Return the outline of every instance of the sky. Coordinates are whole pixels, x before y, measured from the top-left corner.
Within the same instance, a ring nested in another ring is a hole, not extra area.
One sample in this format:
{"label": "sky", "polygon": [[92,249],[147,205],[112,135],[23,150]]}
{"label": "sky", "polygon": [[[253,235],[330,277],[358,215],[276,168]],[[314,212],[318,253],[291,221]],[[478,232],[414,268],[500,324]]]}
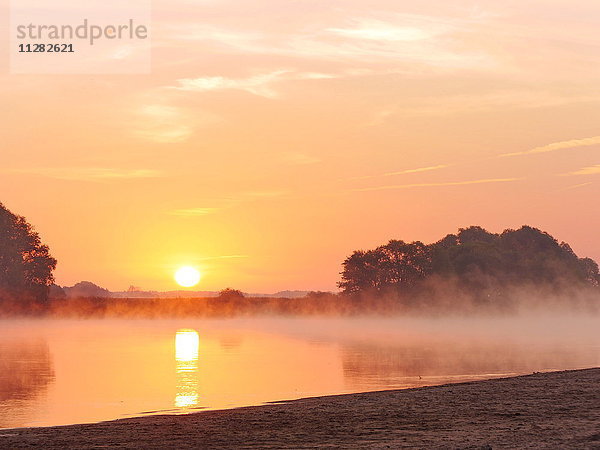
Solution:
{"label": "sky", "polygon": [[[372,248],[393,239],[431,243],[463,226],[480,225],[493,232],[529,224],[571,244],[577,255],[600,260],[598,196],[600,192],[600,33],[600,3],[594,0],[473,1],[323,0],[154,0],[152,14],[152,68],[149,74],[101,75],[18,75],[9,73],[6,57],[0,62],[0,201],[14,212],[28,217],[58,260],[56,282],[65,286],[85,279],[115,291],[133,285],[152,290],[177,290],[172,273],[183,264],[198,267],[204,276],[196,289],[217,290],[228,286],[251,292],[273,292],[284,289],[335,290],[342,262],[353,250]],[[0,12],[6,25],[7,2],[2,0]]]}

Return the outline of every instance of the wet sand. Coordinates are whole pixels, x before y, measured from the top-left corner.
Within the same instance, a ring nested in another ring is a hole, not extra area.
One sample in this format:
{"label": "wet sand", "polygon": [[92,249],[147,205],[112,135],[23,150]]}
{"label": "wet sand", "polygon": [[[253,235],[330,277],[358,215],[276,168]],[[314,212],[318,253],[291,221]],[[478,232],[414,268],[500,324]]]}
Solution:
{"label": "wet sand", "polygon": [[296,448],[332,447],[355,448],[375,447],[386,448],[562,448],[600,448],[600,368],[582,370],[544,373],[516,377],[404,390],[387,391],[311,398],[260,406],[173,416],[154,416],[83,425],[43,428],[0,430],[0,448],[93,448],[108,447],[131,448]]}

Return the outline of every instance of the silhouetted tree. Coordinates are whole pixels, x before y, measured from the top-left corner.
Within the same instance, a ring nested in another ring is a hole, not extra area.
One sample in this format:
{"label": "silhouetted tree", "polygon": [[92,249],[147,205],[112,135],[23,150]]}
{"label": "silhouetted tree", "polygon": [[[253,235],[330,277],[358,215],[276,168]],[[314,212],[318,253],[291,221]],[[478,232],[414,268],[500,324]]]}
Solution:
{"label": "silhouetted tree", "polygon": [[501,251],[498,246],[499,236],[488,232],[483,228],[474,226],[467,228],[459,229],[458,235],[449,235],[440,241],[431,245],[433,254],[432,263],[433,268],[432,272],[443,277],[453,277],[462,279],[462,284],[472,289],[483,289],[490,274],[498,274],[503,271],[504,261]]}
{"label": "silhouetted tree", "polygon": [[55,284],[53,284],[49,286],[48,298],[51,300],[54,299],[65,299],[67,296],[65,290],[61,287]]}
{"label": "silhouetted tree", "polygon": [[230,288],[226,288],[226,289],[221,290],[218,295],[219,300],[220,299],[227,300],[233,300],[242,299],[245,297],[242,291]]}
{"label": "silhouetted tree", "polygon": [[312,299],[321,299],[325,298],[330,297],[333,295],[335,295],[330,292],[324,291],[310,291],[306,293],[305,298]]}
{"label": "silhouetted tree", "polygon": [[343,262],[342,280],[338,285],[347,293],[374,291],[384,291],[401,290],[413,287],[422,279],[431,272],[431,248],[420,242],[406,243],[399,240],[391,240],[388,244],[369,251],[356,251]]}
{"label": "silhouetted tree", "polygon": [[471,226],[471,227],[459,229],[457,237],[458,241],[458,244],[483,243],[491,244],[498,240],[498,235],[489,232],[483,228],[479,226]]}
{"label": "silhouetted tree", "polygon": [[387,289],[400,287],[405,288],[409,288],[413,287],[421,280],[431,272],[431,249],[426,245],[418,241],[411,243],[406,243],[400,240],[392,240],[384,246],[378,248],[383,256],[380,266],[383,273],[384,282],[383,287]]}
{"label": "silhouetted tree", "polygon": [[95,284],[91,282],[87,281],[82,281],[77,283],[71,287],[62,287],[67,297],[72,298],[88,298],[97,297],[95,298],[111,297],[112,295],[110,291]]}
{"label": "silhouetted tree", "polygon": [[347,293],[351,293],[366,292],[380,290],[383,286],[380,269],[380,263],[383,258],[379,250],[361,251],[356,251],[343,262],[342,280],[338,285]]}
{"label": "silhouetted tree", "polygon": [[54,281],[52,273],[56,266],[57,261],[50,255],[48,247],[42,243],[39,236],[25,218],[14,214],[0,203],[0,298],[9,297],[22,299],[31,298],[38,300],[46,300],[48,295],[49,287]]}
{"label": "silhouetted tree", "polygon": [[583,274],[586,280],[591,284],[595,286],[600,286],[600,272],[598,264],[590,258],[581,258],[579,261],[581,268]]}
{"label": "silhouetted tree", "polygon": [[413,291],[430,278],[453,280],[462,289],[485,301],[504,298],[508,286],[544,284],[560,287],[585,285],[599,287],[600,279],[598,265],[590,258],[578,258],[568,244],[559,242],[549,234],[529,226],[524,226],[517,230],[509,229],[500,234],[491,233],[478,226],[459,229],[458,234],[451,234],[430,246],[417,241],[410,244],[395,239],[373,250],[356,251],[344,261],[339,286],[347,294],[374,292],[380,293]]}

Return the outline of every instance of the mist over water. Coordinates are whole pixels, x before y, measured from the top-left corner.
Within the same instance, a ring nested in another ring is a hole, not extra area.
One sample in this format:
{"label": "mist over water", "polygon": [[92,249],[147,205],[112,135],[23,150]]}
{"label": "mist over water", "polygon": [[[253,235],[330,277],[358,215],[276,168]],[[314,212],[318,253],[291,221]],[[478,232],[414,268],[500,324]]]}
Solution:
{"label": "mist over water", "polygon": [[90,422],[155,413],[181,413],[210,408],[227,408],[309,396],[432,385],[546,371],[600,366],[600,337],[598,333],[598,315],[562,314],[526,314],[497,317],[425,317],[281,318],[140,320],[1,320],[0,328],[0,428]]}

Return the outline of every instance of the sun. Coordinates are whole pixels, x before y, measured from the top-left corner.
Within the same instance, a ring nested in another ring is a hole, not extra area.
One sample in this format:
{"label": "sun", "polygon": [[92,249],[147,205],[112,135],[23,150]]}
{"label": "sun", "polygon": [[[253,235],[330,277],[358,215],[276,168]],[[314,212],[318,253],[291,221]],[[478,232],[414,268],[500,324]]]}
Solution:
{"label": "sun", "polygon": [[185,266],[178,269],[175,273],[174,277],[176,281],[180,286],[185,287],[191,287],[197,285],[201,277],[200,272],[196,269],[189,266]]}

